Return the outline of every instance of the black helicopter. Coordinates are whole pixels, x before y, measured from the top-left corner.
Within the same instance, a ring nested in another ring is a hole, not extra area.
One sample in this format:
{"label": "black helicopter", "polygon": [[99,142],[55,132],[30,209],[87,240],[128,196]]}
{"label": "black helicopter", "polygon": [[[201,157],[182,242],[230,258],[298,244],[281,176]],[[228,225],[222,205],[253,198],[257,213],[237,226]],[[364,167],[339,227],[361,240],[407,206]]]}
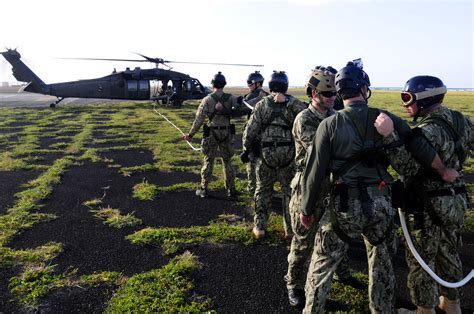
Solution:
{"label": "black helicopter", "polygon": [[[171,61],[158,58],[152,58],[139,54],[143,59],[138,60],[130,59],[71,58],[65,59],[94,60],[117,61],[146,62],[154,63],[157,67],[150,69],[142,69],[137,67],[132,70],[127,67],[125,71],[116,72],[115,68],[112,74],[99,78],[51,84],[46,84],[29,68],[22,62],[20,53],[15,49],[9,49],[1,53],[12,66],[13,75],[19,81],[29,83],[21,91],[55,96],[59,99],[49,105],[53,108],[65,98],[90,98],[136,100],[152,100],[180,107],[183,101],[193,99],[202,99],[211,92],[208,88],[202,85],[199,80],[181,72],[172,71],[166,63],[184,63],[203,64],[249,66],[263,66],[261,65],[193,62]],[[169,68],[167,69],[159,68],[160,64]]]}

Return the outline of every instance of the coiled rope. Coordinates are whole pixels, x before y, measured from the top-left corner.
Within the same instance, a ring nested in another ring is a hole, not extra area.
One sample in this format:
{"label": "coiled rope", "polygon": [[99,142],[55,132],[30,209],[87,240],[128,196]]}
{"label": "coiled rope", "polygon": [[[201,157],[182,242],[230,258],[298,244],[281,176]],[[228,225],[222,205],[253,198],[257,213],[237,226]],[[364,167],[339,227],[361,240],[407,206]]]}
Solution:
{"label": "coiled rope", "polygon": [[448,288],[457,288],[462,286],[469,282],[474,276],[474,269],[472,269],[468,275],[462,280],[458,282],[448,282],[442,279],[430,269],[430,268],[421,257],[415,248],[411,239],[406,223],[405,217],[403,211],[399,208],[398,210],[401,224],[404,236],[407,242],[409,248],[411,252],[415,258],[424,270],[437,282],[441,285]]}
{"label": "coiled rope", "polygon": [[[155,102],[153,105],[153,110],[160,116],[164,119],[171,125],[177,129],[184,137],[185,135],[185,133],[171,121],[164,115],[157,110],[157,107]],[[187,140],[186,139],[187,144],[195,151],[199,151],[202,150],[202,147],[197,147],[193,146],[191,142]]]}

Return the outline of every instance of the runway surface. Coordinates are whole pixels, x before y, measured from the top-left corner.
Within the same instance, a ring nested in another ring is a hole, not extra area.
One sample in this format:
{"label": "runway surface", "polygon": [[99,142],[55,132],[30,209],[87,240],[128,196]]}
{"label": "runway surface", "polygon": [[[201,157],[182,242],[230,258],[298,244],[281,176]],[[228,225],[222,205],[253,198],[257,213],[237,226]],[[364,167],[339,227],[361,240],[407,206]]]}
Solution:
{"label": "runway surface", "polygon": [[[4,108],[25,107],[49,107],[51,103],[55,102],[57,98],[53,96],[44,95],[40,94],[24,92],[19,93],[15,92],[16,88],[5,88],[1,87],[0,90],[0,107]],[[125,100],[118,100],[83,98],[66,98],[59,103],[58,106],[69,104],[74,105],[84,105],[94,103],[103,103],[120,102]]]}

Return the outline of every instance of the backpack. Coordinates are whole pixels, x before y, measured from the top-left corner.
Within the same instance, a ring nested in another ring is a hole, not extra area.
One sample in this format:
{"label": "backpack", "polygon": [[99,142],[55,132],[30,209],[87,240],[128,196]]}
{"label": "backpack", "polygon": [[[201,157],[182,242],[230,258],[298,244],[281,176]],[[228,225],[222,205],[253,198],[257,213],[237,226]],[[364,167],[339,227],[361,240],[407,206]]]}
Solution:
{"label": "backpack", "polygon": [[461,140],[464,135],[465,131],[465,123],[464,116],[460,112],[453,110],[448,110],[451,112],[453,123],[442,117],[438,116],[429,116],[421,121],[420,121],[419,125],[427,123],[432,123],[437,125],[444,129],[448,134],[450,138],[454,143],[454,152],[458,157],[461,167],[467,157],[467,152],[464,148]]}
{"label": "backpack", "polygon": [[272,111],[270,118],[262,123],[261,144],[260,143],[261,153],[261,157],[263,161],[269,168],[274,169],[286,167],[293,162],[295,155],[295,147],[292,132],[293,123],[296,115],[288,106],[288,104],[282,105],[276,104],[267,97],[265,97],[264,102]]}

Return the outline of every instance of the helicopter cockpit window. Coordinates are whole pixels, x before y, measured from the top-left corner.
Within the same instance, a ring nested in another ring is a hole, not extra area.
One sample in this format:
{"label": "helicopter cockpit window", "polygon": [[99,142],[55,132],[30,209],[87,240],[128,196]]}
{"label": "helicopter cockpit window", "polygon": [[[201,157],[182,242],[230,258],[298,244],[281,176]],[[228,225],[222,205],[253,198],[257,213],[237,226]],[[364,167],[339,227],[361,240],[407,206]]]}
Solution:
{"label": "helicopter cockpit window", "polygon": [[149,81],[147,80],[140,80],[139,83],[139,90],[149,90]]}
{"label": "helicopter cockpit window", "polygon": [[138,89],[138,84],[137,84],[138,82],[134,80],[131,80],[127,81],[127,87],[128,91],[137,91]]}

